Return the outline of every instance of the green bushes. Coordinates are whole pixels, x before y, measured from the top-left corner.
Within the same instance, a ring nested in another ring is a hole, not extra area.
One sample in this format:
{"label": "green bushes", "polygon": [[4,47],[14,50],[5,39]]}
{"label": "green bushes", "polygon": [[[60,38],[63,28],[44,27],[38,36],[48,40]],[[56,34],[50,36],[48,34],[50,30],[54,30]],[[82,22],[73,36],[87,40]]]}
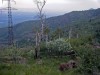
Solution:
{"label": "green bushes", "polygon": [[[95,68],[99,69],[98,68],[100,61],[99,62],[100,58],[99,55],[96,54],[97,50],[95,49],[90,45],[84,45],[86,46],[81,46],[75,49],[77,53],[77,54],[81,59],[80,65],[79,65],[81,72],[87,73],[88,74],[92,74],[93,72],[94,67]],[[100,52],[99,51],[99,53],[100,53]]]}
{"label": "green bushes", "polygon": [[62,38],[61,39],[57,39],[53,41],[47,42],[46,46],[45,44],[42,44],[41,49],[41,55],[48,56],[62,56],[63,52],[65,52],[71,49],[71,47],[69,43],[69,40],[66,40]]}
{"label": "green bushes", "polygon": [[69,44],[69,41],[62,38],[60,39],[56,39],[58,40],[51,41],[47,43],[47,47],[49,50],[60,51],[64,51],[72,49],[71,48]]}
{"label": "green bushes", "polygon": [[78,68],[78,71],[81,72],[85,73],[85,75],[87,74],[88,75],[93,73],[94,71],[94,69],[98,69],[99,71],[100,60],[99,62],[100,58],[100,49],[97,50],[93,45],[93,41],[91,40],[93,40],[93,36],[84,36],[86,37],[72,39],[70,40],[72,48],[76,51],[78,58],[79,56],[81,60]]}

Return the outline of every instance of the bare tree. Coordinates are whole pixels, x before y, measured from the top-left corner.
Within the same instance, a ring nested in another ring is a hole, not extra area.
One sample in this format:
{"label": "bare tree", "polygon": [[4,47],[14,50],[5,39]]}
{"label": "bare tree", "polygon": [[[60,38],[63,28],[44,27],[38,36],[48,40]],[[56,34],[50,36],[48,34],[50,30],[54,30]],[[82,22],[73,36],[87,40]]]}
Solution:
{"label": "bare tree", "polygon": [[45,16],[43,12],[43,9],[47,1],[48,0],[33,0],[37,6],[37,7],[39,11],[39,15],[38,15],[40,19],[41,25],[41,37],[42,35],[41,39],[43,39],[44,29],[45,20]]}
{"label": "bare tree", "polygon": [[35,33],[34,37],[35,35],[35,53],[34,58],[36,59],[40,57],[40,48],[41,36],[40,31],[38,27],[35,27],[33,31],[33,33]]}
{"label": "bare tree", "polygon": [[41,39],[40,34],[37,30],[36,35],[36,42],[35,53],[35,57],[36,59],[40,57],[40,39],[41,41],[40,37]]}
{"label": "bare tree", "polygon": [[36,54],[35,52],[36,56],[37,59],[40,55],[40,46],[41,40],[43,40],[44,35],[44,31],[45,17],[43,11],[43,9],[46,3],[46,0],[33,0],[37,6],[38,10],[39,10],[39,14],[38,15],[40,19],[41,27],[40,31],[37,31],[36,34],[36,49],[35,47]]}

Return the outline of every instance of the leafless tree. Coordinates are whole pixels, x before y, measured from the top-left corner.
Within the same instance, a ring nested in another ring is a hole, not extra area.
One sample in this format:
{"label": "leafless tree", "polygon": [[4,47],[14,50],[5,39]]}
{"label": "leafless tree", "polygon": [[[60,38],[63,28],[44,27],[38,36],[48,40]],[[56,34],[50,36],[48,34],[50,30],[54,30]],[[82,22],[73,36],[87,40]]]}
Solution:
{"label": "leafless tree", "polygon": [[36,35],[36,41],[35,54],[35,58],[39,58],[40,56],[40,37],[41,39],[40,34],[37,30]]}
{"label": "leafless tree", "polygon": [[41,36],[43,37],[41,37],[43,40],[44,28],[45,20],[45,16],[43,12],[43,9],[47,1],[48,0],[33,0],[37,6],[37,7],[39,11],[39,15],[38,15],[40,19],[41,25]]}
{"label": "leafless tree", "polygon": [[33,33],[35,33],[34,37],[35,35],[35,57],[34,55],[35,59],[39,58],[40,54],[40,48],[41,36],[40,32],[39,27],[35,27],[33,31]]}
{"label": "leafless tree", "polygon": [[46,3],[46,0],[33,0],[35,4],[36,4],[39,11],[39,14],[38,15],[40,19],[41,27],[40,31],[37,31],[36,34],[36,55],[39,56],[40,56],[40,44],[42,39],[43,41],[44,34],[44,30],[45,20],[45,16],[43,12],[43,9]]}

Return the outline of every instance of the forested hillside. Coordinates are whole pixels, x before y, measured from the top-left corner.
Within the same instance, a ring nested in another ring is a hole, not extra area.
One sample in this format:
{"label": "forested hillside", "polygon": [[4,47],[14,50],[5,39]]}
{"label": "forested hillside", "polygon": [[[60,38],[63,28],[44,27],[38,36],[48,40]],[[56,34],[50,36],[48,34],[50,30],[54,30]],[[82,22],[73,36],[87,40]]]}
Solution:
{"label": "forested hillside", "polygon": [[[100,26],[100,17],[99,19],[100,15],[100,9],[92,9],[94,10],[79,11],[75,11],[59,16],[48,18],[46,20],[46,26],[48,26],[50,30],[51,33],[57,29],[57,27],[61,27],[64,32],[65,36],[66,35],[69,33],[67,32],[69,29],[69,27],[72,27],[73,35],[74,36],[77,34],[74,32],[77,32],[80,36],[85,35],[83,36],[90,34],[92,34],[93,31],[93,34],[95,30],[94,29],[98,28],[99,30]],[[33,39],[34,41],[34,34],[38,27],[40,26],[39,21],[33,20],[35,21],[27,21],[20,23],[15,26],[14,27],[14,36],[15,40],[19,40],[24,39],[24,40]],[[8,40],[6,40],[7,38],[7,28],[1,28],[0,31],[0,37],[1,35],[0,40],[1,42],[6,41]]]}

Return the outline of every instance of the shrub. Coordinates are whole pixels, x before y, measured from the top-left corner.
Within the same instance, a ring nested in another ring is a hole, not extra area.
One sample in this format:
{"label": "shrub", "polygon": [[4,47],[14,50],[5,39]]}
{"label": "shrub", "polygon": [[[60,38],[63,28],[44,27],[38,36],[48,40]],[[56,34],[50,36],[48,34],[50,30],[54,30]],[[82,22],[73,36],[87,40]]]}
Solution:
{"label": "shrub", "polygon": [[62,38],[60,39],[56,39],[58,40],[51,41],[47,43],[47,47],[49,50],[62,51],[70,50],[71,48],[69,44],[69,41]]}

